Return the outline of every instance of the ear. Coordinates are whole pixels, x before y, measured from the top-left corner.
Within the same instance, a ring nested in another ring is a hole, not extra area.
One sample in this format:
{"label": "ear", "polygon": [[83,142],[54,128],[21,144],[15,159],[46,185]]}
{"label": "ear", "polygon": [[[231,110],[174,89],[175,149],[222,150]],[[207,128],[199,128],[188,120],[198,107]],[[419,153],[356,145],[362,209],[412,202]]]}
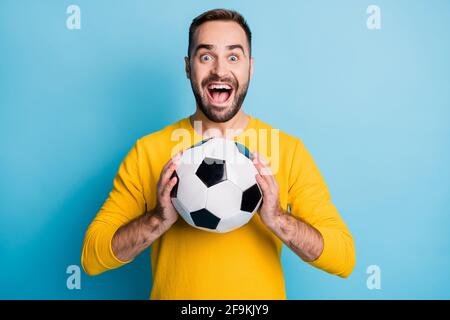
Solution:
{"label": "ear", "polygon": [[250,59],[250,79],[252,79],[254,70],[254,59],[252,56]]}
{"label": "ear", "polygon": [[185,61],[185,70],[187,78],[190,79],[190,63],[189,59],[190,61],[189,57],[186,56],[184,59]]}

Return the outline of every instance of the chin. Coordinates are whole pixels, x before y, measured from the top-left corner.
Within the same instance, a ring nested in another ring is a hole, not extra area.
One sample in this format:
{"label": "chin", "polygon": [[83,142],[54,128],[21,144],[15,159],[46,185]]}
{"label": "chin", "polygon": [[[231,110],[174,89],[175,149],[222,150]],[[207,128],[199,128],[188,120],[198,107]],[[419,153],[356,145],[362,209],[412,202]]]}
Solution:
{"label": "chin", "polygon": [[215,122],[221,123],[229,121],[231,119],[237,114],[238,110],[234,113],[231,106],[226,108],[222,107],[218,108],[219,107],[211,106],[213,107],[208,107],[207,112],[205,114],[208,119]]}

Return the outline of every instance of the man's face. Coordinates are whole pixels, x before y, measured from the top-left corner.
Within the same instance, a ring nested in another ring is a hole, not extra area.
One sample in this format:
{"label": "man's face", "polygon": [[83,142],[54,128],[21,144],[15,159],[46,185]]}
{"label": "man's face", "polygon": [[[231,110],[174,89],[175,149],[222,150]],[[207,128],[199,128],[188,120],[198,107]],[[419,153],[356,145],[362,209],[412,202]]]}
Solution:
{"label": "man's face", "polygon": [[240,109],[247,92],[250,79],[253,73],[253,60],[250,56],[248,41],[245,32],[238,23],[230,21],[210,21],[201,25],[195,32],[190,57],[185,57],[187,77],[191,80],[191,86],[198,106],[208,119],[215,122],[225,122],[233,118]]}

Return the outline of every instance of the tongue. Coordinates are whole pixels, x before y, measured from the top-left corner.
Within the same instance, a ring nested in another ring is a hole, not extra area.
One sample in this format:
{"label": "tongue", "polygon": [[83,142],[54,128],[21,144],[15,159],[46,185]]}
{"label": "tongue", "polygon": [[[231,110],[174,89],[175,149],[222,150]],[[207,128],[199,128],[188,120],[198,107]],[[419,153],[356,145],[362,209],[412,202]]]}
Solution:
{"label": "tongue", "polygon": [[230,93],[229,92],[213,91],[211,95],[214,101],[214,102],[218,103],[222,103],[226,101],[229,97]]}

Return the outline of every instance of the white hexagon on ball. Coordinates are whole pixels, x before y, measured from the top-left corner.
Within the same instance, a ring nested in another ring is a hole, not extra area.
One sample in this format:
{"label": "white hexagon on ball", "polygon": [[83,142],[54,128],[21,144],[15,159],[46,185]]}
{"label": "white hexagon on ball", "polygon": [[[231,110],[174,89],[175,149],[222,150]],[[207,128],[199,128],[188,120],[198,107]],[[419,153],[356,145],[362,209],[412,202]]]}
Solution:
{"label": "white hexagon on ball", "polygon": [[221,219],[226,219],[234,217],[240,214],[240,210],[242,195],[242,190],[230,181],[226,180],[208,188],[207,192],[206,209],[213,213]]}

